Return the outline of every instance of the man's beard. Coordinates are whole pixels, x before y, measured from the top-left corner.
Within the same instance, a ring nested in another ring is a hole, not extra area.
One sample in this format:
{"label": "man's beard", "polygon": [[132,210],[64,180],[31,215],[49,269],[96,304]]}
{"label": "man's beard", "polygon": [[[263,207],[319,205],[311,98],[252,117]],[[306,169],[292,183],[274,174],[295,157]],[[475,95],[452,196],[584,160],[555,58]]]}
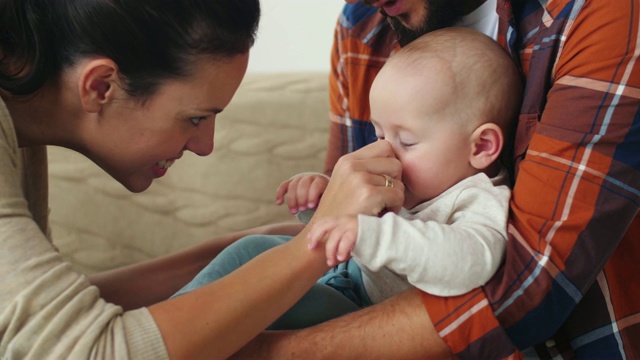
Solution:
{"label": "man's beard", "polygon": [[399,18],[387,16],[383,9],[380,10],[382,14],[386,16],[398,38],[398,42],[402,47],[423,35],[429,32],[440,29],[453,26],[461,19],[463,15],[459,9],[454,5],[452,5],[453,1],[449,0],[425,0],[424,4],[425,12],[425,16],[418,28],[411,29],[402,24]]}

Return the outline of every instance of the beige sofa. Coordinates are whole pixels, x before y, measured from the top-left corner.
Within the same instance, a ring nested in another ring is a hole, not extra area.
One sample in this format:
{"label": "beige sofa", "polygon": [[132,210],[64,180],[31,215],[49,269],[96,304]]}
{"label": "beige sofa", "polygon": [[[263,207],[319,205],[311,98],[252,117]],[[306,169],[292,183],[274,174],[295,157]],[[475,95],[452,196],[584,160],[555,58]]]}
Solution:
{"label": "beige sofa", "polygon": [[230,105],[216,120],[215,147],[212,155],[202,158],[188,152],[171,167],[166,176],[157,180],[145,193],[132,194],[83,156],[65,149],[52,147],[49,151],[51,226],[55,245],[80,271],[91,273],[151,258],[183,248],[220,234],[278,221],[296,221],[283,206],[275,206],[275,191],[279,183],[293,174],[304,171],[321,171],[327,142],[328,114],[327,73],[297,73],[293,74],[248,74]]}

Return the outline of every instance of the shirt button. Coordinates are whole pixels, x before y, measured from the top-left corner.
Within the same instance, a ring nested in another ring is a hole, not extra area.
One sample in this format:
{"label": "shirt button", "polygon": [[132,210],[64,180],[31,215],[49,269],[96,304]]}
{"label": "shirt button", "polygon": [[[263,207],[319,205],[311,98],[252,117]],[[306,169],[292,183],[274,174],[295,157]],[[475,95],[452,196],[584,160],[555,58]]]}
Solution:
{"label": "shirt button", "polygon": [[548,348],[551,348],[556,346],[556,343],[554,339],[550,339],[546,341],[545,344]]}

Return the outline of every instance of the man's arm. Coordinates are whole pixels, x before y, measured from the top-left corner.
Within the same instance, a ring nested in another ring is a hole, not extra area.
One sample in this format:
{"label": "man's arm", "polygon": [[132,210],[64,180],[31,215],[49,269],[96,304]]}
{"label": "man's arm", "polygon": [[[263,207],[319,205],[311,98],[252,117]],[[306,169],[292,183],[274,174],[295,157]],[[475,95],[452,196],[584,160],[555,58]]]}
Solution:
{"label": "man's arm", "polygon": [[339,20],[334,31],[334,38],[331,53],[331,70],[329,76],[329,93],[330,115],[327,152],[325,156],[324,173],[330,176],[339,158],[347,152],[347,147],[345,143],[347,141],[347,136],[343,130],[344,129],[348,112],[349,102],[348,88],[346,80],[348,76],[344,57],[342,54],[342,43],[345,30],[340,25]]}
{"label": "man's arm", "polygon": [[390,359],[415,359],[435,358],[440,359],[453,358],[449,349],[435,331],[428,314],[422,305],[419,290],[411,289],[386,301],[316,326],[296,331],[284,331],[264,332],[258,336],[232,358],[237,359],[362,359],[367,358]]}
{"label": "man's arm", "polygon": [[376,140],[375,131],[370,121],[369,100],[369,90],[374,79],[395,46],[395,35],[384,17],[373,7],[366,6],[360,3],[346,5],[336,26],[331,56],[331,69],[329,79],[329,91],[330,119],[328,145],[324,169],[325,174],[330,175],[338,159],[343,155],[356,150]]}

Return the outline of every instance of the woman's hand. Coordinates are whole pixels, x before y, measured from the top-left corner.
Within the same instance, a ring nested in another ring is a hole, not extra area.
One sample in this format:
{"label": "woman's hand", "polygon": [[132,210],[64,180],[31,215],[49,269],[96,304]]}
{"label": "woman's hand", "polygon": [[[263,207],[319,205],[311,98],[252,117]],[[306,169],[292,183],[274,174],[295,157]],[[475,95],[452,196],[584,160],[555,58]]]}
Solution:
{"label": "woman's hand", "polygon": [[398,212],[402,206],[404,199],[404,186],[401,180],[402,168],[400,161],[396,159],[391,146],[387,141],[377,141],[355,152],[342,156],[337,163],[334,169],[328,186],[323,195],[313,219],[320,219],[324,217],[363,214],[377,216],[386,211]]}

